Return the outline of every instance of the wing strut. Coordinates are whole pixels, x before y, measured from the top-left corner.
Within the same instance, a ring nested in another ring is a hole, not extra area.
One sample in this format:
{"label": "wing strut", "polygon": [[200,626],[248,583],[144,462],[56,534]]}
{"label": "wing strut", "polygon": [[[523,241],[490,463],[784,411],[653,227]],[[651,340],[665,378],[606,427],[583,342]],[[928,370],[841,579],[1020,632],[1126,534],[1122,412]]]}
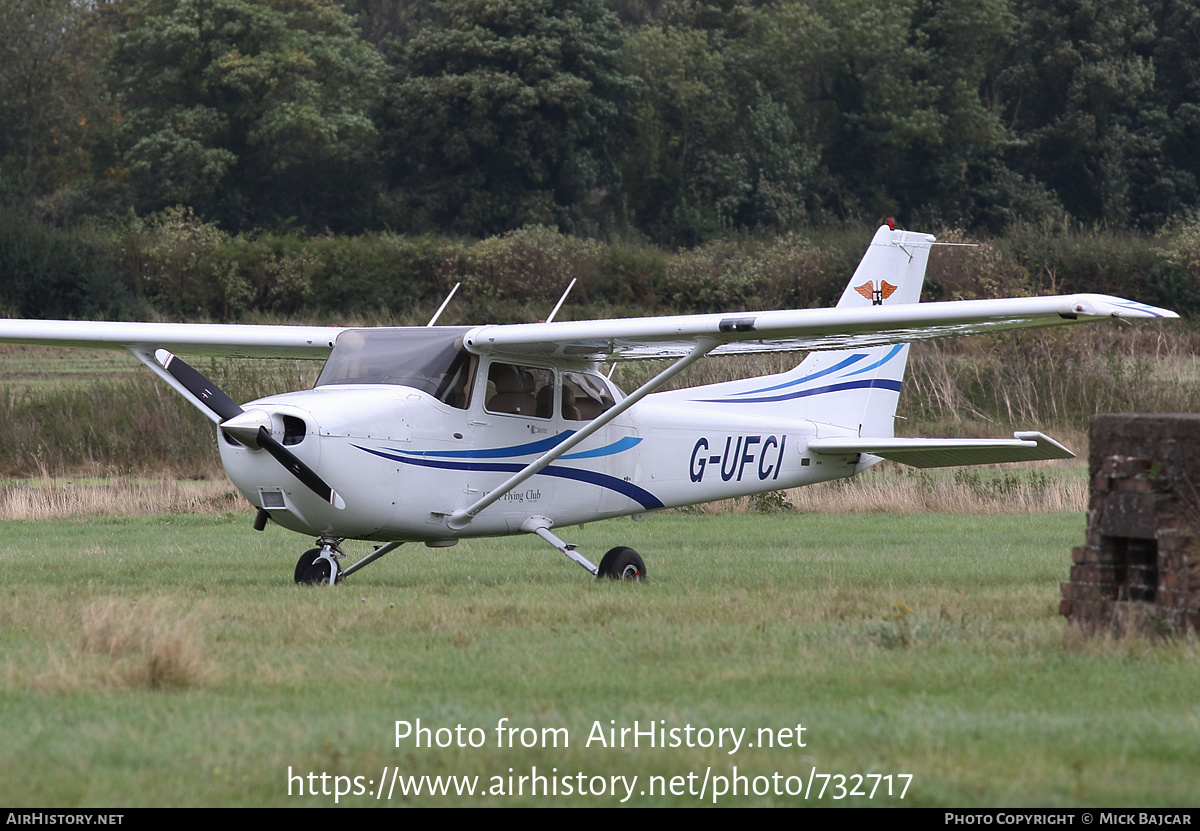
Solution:
{"label": "wing strut", "polygon": [[598,431],[650,393],[654,391],[719,345],[719,341],[708,338],[699,338],[691,351],[633,392],[620,402],[591,421],[584,427],[515,474],[497,488],[468,507],[455,509],[449,516],[447,523],[452,530],[462,530],[482,511]]}

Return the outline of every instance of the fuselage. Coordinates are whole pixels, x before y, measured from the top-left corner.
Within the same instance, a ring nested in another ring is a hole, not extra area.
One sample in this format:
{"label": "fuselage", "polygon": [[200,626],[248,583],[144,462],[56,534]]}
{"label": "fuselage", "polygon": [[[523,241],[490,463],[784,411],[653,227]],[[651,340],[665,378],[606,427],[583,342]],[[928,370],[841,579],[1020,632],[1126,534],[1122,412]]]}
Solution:
{"label": "fuselage", "polygon": [[876,459],[808,454],[809,438],[846,434],[847,430],[800,419],[763,418],[739,409],[727,411],[709,404],[691,406],[677,393],[652,394],[478,514],[463,528],[451,528],[447,521],[452,511],[477,501],[621,399],[622,394],[591,366],[517,364],[471,357],[453,385],[423,383],[320,383],[315,389],[267,397],[244,406],[270,414],[273,434],[340,494],[346,506],[339,510],[312,493],[265,453],[219,436],[221,458],[233,482],[252,504],[266,509],[275,522],[296,532],[355,539],[428,542],[517,533],[530,517],[544,517],[554,527],[787,488],[852,475]]}

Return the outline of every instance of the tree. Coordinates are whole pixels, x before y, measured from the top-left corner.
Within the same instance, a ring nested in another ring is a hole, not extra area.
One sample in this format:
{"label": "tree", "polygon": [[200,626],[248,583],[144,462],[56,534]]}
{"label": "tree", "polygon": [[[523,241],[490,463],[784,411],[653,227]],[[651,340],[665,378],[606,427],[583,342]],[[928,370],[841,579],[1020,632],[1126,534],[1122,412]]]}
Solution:
{"label": "tree", "polygon": [[638,227],[661,243],[696,244],[721,228],[717,200],[733,187],[735,202],[744,197],[745,170],[731,155],[739,106],[727,77],[724,51],[712,48],[705,32],[680,26],[655,25],[644,27],[628,41],[625,65],[643,81],[645,91],[636,103],[636,132],[624,156],[624,184],[633,218]]}
{"label": "tree", "polygon": [[[1161,142],[1168,117],[1158,99],[1154,47],[1158,36],[1149,4],[1140,0],[1101,2],[1094,0],[1025,0],[1016,4],[1020,28],[1012,55],[997,82],[1006,105],[1008,119],[1021,142],[1012,155],[1013,163],[1049,186],[1072,215],[1089,223],[1102,221],[1121,226],[1135,221],[1146,188],[1161,177],[1163,164]],[[1171,34],[1186,41],[1186,32]]]}
{"label": "tree", "polygon": [[1161,137],[1157,157],[1146,159],[1152,164],[1143,166],[1131,201],[1133,214],[1144,228],[1156,229],[1173,218],[1196,212],[1200,207],[1200,155],[1195,151],[1200,144],[1200,38],[1200,5],[1192,0],[1167,0],[1150,6],[1156,37],[1147,45],[1155,70],[1154,111],[1151,120],[1155,134]]}
{"label": "tree", "polygon": [[986,89],[1008,44],[1014,24],[1008,0],[985,0],[967,5],[946,0],[900,0],[887,6],[868,0],[833,0],[816,8],[832,36],[822,46],[807,92],[825,164],[833,183],[829,194],[838,214],[874,220],[893,213],[912,221],[923,215],[925,221],[972,221],[960,198],[1002,150],[1007,136]]}
{"label": "tree", "polygon": [[[805,221],[819,155],[787,98],[797,77],[776,71],[761,55],[770,48],[773,8],[755,11],[744,0],[683,0],[665,6],[657,24],[644,26],[627,43],[625,65],[643,80],[644,93],[637,102],[637,129],[624,157],[624,182],[631,213],[638,227],[662,243],[692,245],[728,228],[785,230]],[[789,65],[800,43],[792,42],[778,50]]]}
{"label": "tree", "polygon": [[127,140],[125,158],[143,210],[186,203],[206,219],[216,219],[235,229],[294,218],[309,228],[352,229],[367,220],[377,134],[371,116],[386,71],[381,55],[357,37],[350,18],[334,0],[136,0],[124,13],[126,30],[120,37],[113,65],[124,110]]}
{"label": "tree", "polygon": [[10,0],[0,6],[0,191],[5,201],[17,204],[26,212],[56,214],[51,203],[64,201],[61,194],[92,179],[95,165],[103,166],[109,159],[97,160],[102,151],[92,140],[112,123],[113,113],[102,88],[100,67],[107,35],[96,10],[74,0]]}
{"label": "tree", "polygon": [[352,15],[363,39],[382,51],[393,41],[409,39],[422,25],[433,17],[436,0],[343,0],[343,5],[348,13]]}
{"label": "tree", "polygon": [[617,62],[622,39],[617,21],[600,0],[447,0],[442,25],[425,27],[395,57],[399,77],[391,105],[392,179],[412,213],[412,221],[475,235],[493,234],[531,223],[557,224],[568,230],[585,230],[603,207],[604,195],[618,184],[617,158],[627,127],[628,102],[635,82],[619,70]]}

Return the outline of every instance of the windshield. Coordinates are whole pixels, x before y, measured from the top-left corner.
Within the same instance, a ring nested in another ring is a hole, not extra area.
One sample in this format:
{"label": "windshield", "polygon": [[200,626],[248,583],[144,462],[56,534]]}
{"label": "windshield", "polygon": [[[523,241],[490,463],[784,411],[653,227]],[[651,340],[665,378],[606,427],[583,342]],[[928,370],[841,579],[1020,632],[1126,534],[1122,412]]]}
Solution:
{"label": "windshield", "polygon": [[315,386],[339,384],[390,384],[408,386],[424,391],[455,407],[467,407],[473,357],[462,347],[462,337],[469,327],[430,327],[398,329],[355,329],[341,332]]}

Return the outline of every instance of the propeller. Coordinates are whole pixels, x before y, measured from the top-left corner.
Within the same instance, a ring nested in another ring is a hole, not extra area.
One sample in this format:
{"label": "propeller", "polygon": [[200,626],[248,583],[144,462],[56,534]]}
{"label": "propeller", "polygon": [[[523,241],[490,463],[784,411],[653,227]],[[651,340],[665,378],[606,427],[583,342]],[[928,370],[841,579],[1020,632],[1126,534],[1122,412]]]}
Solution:
{"label": "propeller", "polygon": [[221,419],[221,429],[245,445],[263,449],[310,490],[336,508],[343,509],[346,503],[336,491],[273,436],[270,431],[270,415],[261,410],[245,410],[194,368],[165,349],[158,349],[155,353],[156,360],[170,375]]}

